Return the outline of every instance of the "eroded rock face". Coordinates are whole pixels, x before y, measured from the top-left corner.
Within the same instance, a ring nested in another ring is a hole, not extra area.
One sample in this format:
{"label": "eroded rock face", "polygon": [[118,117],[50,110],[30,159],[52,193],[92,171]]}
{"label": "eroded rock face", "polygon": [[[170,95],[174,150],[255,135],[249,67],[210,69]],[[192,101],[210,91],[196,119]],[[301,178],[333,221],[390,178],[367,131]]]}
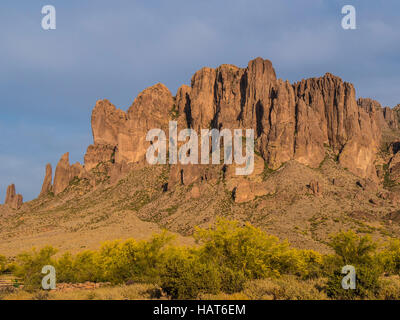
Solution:
{"label": "eroded rock face", "polygon": [[379,120],[385,121],[383,112],[380,113],[381,118],[369,111],[367,106],[361,108],[357,105],[354,87],[329,73],[320,78],[307,79],[293,85],[288,82],[276,78],[275,72],[270,61],[258,58],[249,62],[248,67],[244,69],[229,65],[222,65],[216,69],[204,68],[194,74],[190,88],[184,85],[179,89],[176,99],[180,111],[185,113],[181,120],[186,120],[186,125],[195,129],[207,128],[254,129],[257,140],[257,148],[271,169],[277,169],[285,162],[293,159],[312,167],[316,167],[324,160],[326,147],[332,148],[337,154],[341,164],[357,175],[376,179],[374,164],[375,155],[380,139]]}
{"label": "eroded rock face", "polygon": [[[145,141],[147,131],[154,128],[161,128],[168,134],[168,120],[178,120],[178,129],[193,128],[198,132],[206,128],[255,129],[256,148],[271,169],[276,169],[289,160],[295,160],[312,167],[318,167],[325,157],[327,148],[331,148],[342,165],[360,177],[376,180],[375,156],[380,140],[380,124],[390,127],[396,127],[397,113],[391,110],[382,109],[378,103],[369,99],[360,99],[357,104],[354,87],[349,83],[343,82],[340,78],[328,73],[322,77],[303,80],[294,84],[276,78],[276,74],[271,62],[260,57],[250,61],[246,68],[241,68],[231,65],[222,65],[217,68],[202,68],[193,75],[190,86],[183,85],[179,88],[175,99],[164,85],[158,84],[141,92],[126,113],[118,109],[107,100],[98,101],[93,111],[92,122],[94,145],[89,147],[85,157],[85,167],[88,171],[101,161],[108,161],[111,157],[116,164],[124,162],[129,163],[143,161],[149,142]],[[171,180],[175,183],[181,180],[195,181],[203,175],[201,170],[186,166],[182,167],[172,167]]]}
{"label": "eroded rock face", "polygon": [[140,93],[131,106],[127,113],[117,108],[107,100],[98,101],[92,113],[92,126],[94,141],[94,145],[89,147],[85,156],[85,166],[87,170],[92,169],[98,162],[112,160],[117,163],[126,162],[139,162],[144,159],[148,147],[150,143],[146,141],[146,134],[151,129],[160,129],[167,130],[170,113],[173,108],[174,100],[169,90],[163,84],[156,84]]}
{"label": "eroded rock face", "polygon": [[400,181],[400,152],[398,152],[394,154],[394,156],[390,159],[389,164],[389,175],[391,180],[398,182]]}
{"label": "eroded rock face", "polygon": [[15,185],[13,184],[12,184],[8,186],[6,194],[5,205],[9,206],[9,207],[14,209],[18,209],[22,206],[23,202],[23,198],[22,195],[16,193]]}
{"label": "eroded rock face", "polygon": [[[376,180],[376,174],[374,166],[375,155],[380,141],[380,130],[374,119],[369,113],[358,106],[355,99],[355,91],[353,86],[328,73],[323,78],[315,78],[302,81],[295,86],[299,104],[301,100],[309,107],[313,109],[315,117],[308,119],[314,129],[314,134],[307,135],[307,141],[306,146],[310,143],[315,146],[316,152],[309,154],[309,161],[313,156],[322,159],[323,149],[323,145],[331,147],[335,153],[339,154],[339,162],[353,173],[362,177],[369,177]],[[319,133],[319,139],[316,134]],[[304,160],[303,163],[308,164]]]}
{"label": "eroded rock face", "polygon": [[96,167],[98,163],[103,162],[111,161],[115,161],[115,158],[116,146],[114,146],[106,144],[95,144],[89,146],[86,153],[84,157],[85,168],[88,172],[89,171],[95,167]]}
{"label": "eroded rock face", "polygon": [[80,163],[76,163],[71,166],[69,162],[69,154],[67,151],[61,158],[58,163],[56,168],[53,186],[53,191],[55,195],[59,194],[66,189],[71,181],[76,177],[81,178],[85,175],[86,171]]}
{"label": "eroded rock face", "polygon": [[57,165],[55,173],[53,189],[54,190],[54,194],[56,195],[60,193],[65,190],[65,189],[69,184],[70,180],[70,170],[69,157],[69,153],[67,152],[62,156]]}
{"label": "eroded rock face", "polygon": [[118,142],[118,135],[120,127],[126,122],[127,116],[125,112],[117,108],[111,103],[106,99],[104,100],[98,100],[92,113],[92,118],[91,123],[94,142],[95,145],[111,145],[115,146]]}
{"label": "eroded rock face", "polygon": [[51,164],[47,164],[46,166],[46,170],[45,177],[43,182],[42,187],[40,194],[40,196],[45,195],[51,191],[52,189],[52,168]]}
{"label": "eroded rock face", "polygon": [[388,107],[383,108],[379,102],[375,100],[368,98],[360,98],[357,100],[357,104],[371,115],[375,120],[375,121],[380,128],[398,129],[400,120],[398,110],[399,112],[399,107],[397,106],[392,109]]}

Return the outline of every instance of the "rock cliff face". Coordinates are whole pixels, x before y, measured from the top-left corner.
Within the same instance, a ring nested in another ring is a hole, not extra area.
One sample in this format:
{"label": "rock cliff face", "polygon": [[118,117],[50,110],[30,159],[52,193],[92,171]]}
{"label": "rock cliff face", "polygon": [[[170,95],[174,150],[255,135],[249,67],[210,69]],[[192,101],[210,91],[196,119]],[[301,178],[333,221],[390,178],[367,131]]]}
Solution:
{"label": "rock cliff face", "polygon": [[[294,160],[311,167],[318,167],[325,157],[327,151],[333,152],[341,165],[358,176],[372,180],[378,180],[374,163],[381,139],[381,129],[399,129],[400,105],[397,109],[382,108],[378,102],[370,99],[356,99],[354,86],[329,73],[319,78],[306,79],[294,84],[278,79],[271,62],[260,57],[250,61],[246,68],[241,68],[231,65],[222,65],[216,69],[205,67],[195,73],[192,78],[190,86],[184,85],[179,88],[175,98],[163,84],[157,84],[141,92],[126,112],[116,108],[109,100],[98,100],[94,108],[91,121],[94,144],[88,147],[84,160],[84,168],[79,163],[70,167],[68,153],[63,156],[57,166],[53,186],[51,186],[51,167],[47,169],[41,195],[52,189],[56,195],[63,191],[74,177],[87,176],[100,162],[110,162],[114,166],[110,170],[111,181],[117,181],[119,177],[129,171],[129,163],[145,163],[145,155],[150,143],[146,141],[146,134],[150,129],[161,128],[168,134],[168,120],[178,120],[178,130],[185,128],[193,128],[199,133],[201,129],[213,128],[222,129],[254,129],[256,141],[255,147],[270,169],[277,169],[287,161]],[[177,165],[170,168],[170,186],[180,182],[186,184],[205,177],[204,168]]]}
{"label": "rock cliff face", "polygon": [[186,113],[182,120],[186,120],[186,125],[197,130],[210,127],[219,128],[251,128],[255,130],[257,141],[257,148],[271,169],[277,169],[285,162],[293,159],[312,167],[317,167],[325,158],[325,148],[332,148],[337,154],[340,163],[359,176],[377,179],[373,164],[376,151],[380,141],[380,131],[376,119],[371,113],[357,105],[354,87],[329,73],[320,78],[307,79],[293,85],[286,81],[278,80],[270,61],[259,58],[249,62],[248,67],[244,69],[229,65],[223,65],[216,69],[203,68],[192,77],[191,87],[183,86],[179,89],[176,98],[180,113]]}
{"label": "rock cliff face", "polygon": [[148,145],[146,141],[146,135],[149,130],[155,128],[160,128],[166,130],[168,126],[169,115],[174,102],[170,92],[163,84],[158,84],[147,89],[140,93],[126,113],[122,110],[118,109],[107,100],[98,101],[92,113],[92,128],[94,140],[94,144],[89,147],[85,156],[85,167],[89,170],[99,162],[111,159],[117,163],[126,162],[126,163],[143,161]]}
{"label": "rock cliff face", "polygon": [[6,194],[5,205],[6,205],[13,209],[18,209],[22,206],[23,202],[23,198],[22,195],[16,193],[15,185],[14,184],[10,184],[12,185],[8,186]]}
{"label": "rock cliff face", "polygon": [[399,129],[399,124],[400,120],[398,112],[399,105],[392,109],[388,107],[382,108],[381,104],[377,101],[369,98],[360,98],[356,101],[359,106],[370,114],[371,114],[378,126],[381,128]]}
{"label": "rock cliff face", "polygon": [[383,109],[373,101],[361,100],[357,104],[354,87],[329,73],[322,77],[309,79],[293,84],[276,78],[276,73],[270,61],[258,58],[249,62],[247,69],[229,65],[222,65],[217,68],[203,68],[193,75],[190,86],[182,85],[174,98],[165,86],[158,84],[145,90],[137,97],[127,113],[117,109],[108,100],[98,101],[93,111],[92,122],[94,145],[90,146],[85,157],[85,167],[89,170],[99,162],[111,159],[117,163],[142,161],[149,145],[145,140],[146,132],[152,128],[166,129],[169,120],[174,118],[178,120],[179,128],[193,128],[198,132],[204,128],[254,129],[256,137],[256,148],[271,169],[277,169],[284,163],[292,159],[315,168],[324,160],[326,148],[330,148],[335,152],[340,163],[355,174],[364,178],[377,179],[374,164],[375,156],[380,140],[380,129],[383,125],[395,127],[397,123],[391,110]]}

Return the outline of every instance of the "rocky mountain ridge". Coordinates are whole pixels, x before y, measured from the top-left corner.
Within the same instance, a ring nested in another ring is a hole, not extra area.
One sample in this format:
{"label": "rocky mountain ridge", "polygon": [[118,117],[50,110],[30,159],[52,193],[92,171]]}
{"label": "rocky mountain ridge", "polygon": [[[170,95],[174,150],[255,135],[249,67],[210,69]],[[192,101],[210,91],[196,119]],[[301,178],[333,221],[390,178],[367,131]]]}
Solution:
{"label": "rocky mountain ridge", "polygon": [[[217,68],[202,68],[193,75],[190,86],[182,85],[175,96],[162,84],[156,84],[140,93],[126,112],[118,109],[108,100],[98,100],[93,110],[91,122],[94,143],[89,146],[84,157],[84,166],[78,163],[70,165],[68,152],[62,156],[56,168],[53,182],[51,164],[47,165],[40,198],[49,193],[60,195],[75,180],[85,179],[92,190],[104,181],[98,179],[99,165],[107,163],[105,174],[108,178],[108,183],[116,183],[130,172],[134,165],[146,166],[145,154],[149,144],[145,139],[147,131],[156,127],[167,131],[169,120],[178,121],[178,128],[192,128],[199,132],[202,128],[254,129],[256,141],[255,149],[257,156],[255,175],[260,174],[265,170],[277,170],[287,162],[294,161],[312,168],[319,168],[329,152],[339,165],[364,181],[374,185],[382,185],[388,180],[400,183],[400,162],[399,143],[392,136],[382,148],[382,143],[389,134],[398,131],[400,120],[400,104],[394,108],[382,108],[377,101],[361,98],[357,101],[354,86],[329,73],[321,77],[308,79],[292,84],[277,78],[271,61],[259,58],[250,61],[245,69],[230,65],[222,65]],[[229,166],[173,165],[168,167],[168,177],[161,186],[165,191],[179,185],[188,185],[223,175],[228,179],[229,190],[236,202],[247,202],[258,196],[270,194],[270,190],[258,182],[235,178]],[[5,206],[17,211],[22,205],[22,196],[16,194],[13,184],[8,190]],[[314,194],[321,194],[318,181],[310,181],[310,188]],[[196,197],[197,191],[196,187],[191,195]]]}

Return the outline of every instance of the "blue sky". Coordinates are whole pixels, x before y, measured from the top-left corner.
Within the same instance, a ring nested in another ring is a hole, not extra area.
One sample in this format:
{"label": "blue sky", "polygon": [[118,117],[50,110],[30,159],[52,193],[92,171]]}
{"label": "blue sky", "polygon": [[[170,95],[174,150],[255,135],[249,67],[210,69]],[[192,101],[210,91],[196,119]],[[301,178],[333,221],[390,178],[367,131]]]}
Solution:
{"label": "blue sky", "polygon": [[[371,97],[390,107],[400,103],[400,0],[375,1],[293,0],[268,1],[264,0],[177,1],[77,0],[18,0],[2,0],[0,4],[0,204],[4,201],[6,186],[13,182],[26,201],[35,198],[40,190],[47,161],[53,165],[53,171],[62,154],[69,151],[71,162],[82,162],[87,146],[92,143],[90,123],[91,111],[97,99],[107,98],[118,107],[126,110],[140,91],[158,82],[164,83],[174,95],[181,84],[189,84],[191,75],[202,66],[216,67],[224,62],[245,67],[248,61],[258,56],[271,59],[278,77],[292,82],[330,72],[355,85],[358,96]],[[353,4],[357,11],[357,30],[342,30],[341,25],[341,7],[347,4]],[[57,9],[57,30],[45,31],[41,28],[41,7],[50,4]]]}

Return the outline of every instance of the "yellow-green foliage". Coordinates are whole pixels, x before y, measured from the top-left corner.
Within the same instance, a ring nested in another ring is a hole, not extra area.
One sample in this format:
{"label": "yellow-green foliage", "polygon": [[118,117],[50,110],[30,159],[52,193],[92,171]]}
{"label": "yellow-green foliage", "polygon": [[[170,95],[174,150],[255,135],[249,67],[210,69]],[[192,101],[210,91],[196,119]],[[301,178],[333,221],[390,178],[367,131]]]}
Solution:
{"label": "yellow-green foliage", "polygon": [[331,248],[335,251],[338,262],[340,264],[343,266],[349,264],[365,264],[372,263],[374,257],[373,256],[377,248],[377,244],[371,240],[371,238],[369,235],[360,237],[352,231],[342,232],[332,237],[329,244]]}
{"label": "yellow-green foliage", "polygon": [[41,272],[43,267],[46,265],[53,265],[55,261],[51,258],[58,252],[53,248],[48,245],[40,250],[33,249],[29,252],[25,252],[20,254],[16,257],[16,263],[14,269],[14,274],[23,280],[26,289],[35,289],[40,287],[43,276]]}
{"label": "yellow-green foliage", "polygon": [[313,250],[292,250],[294,256],[297,256],[295,260],[296,262],[296,268],[297,270],[296,275],[300,276],[303,278],[316,278],[321,276],[323,271],[324,265],[324,256],[321,254]]}
{"label": "yellow-green foliage", "polygon": [[383,266],[386,273],[389,274],[395,274],[399,275],[400,273],[400,240],[396,239],[390,242],[386,248],[386,249],[379,253],[378,256],[379,263]]}
{"label": "yellow-green foliage", "polygon": [[[377,294],[379,290],[379,278],[382,273],[382,269],[378,261],[376,253],[377,245],[369,236],[359,236],[352,231],[340,233],[333,237],[329,244],[335,252],[334,256],[327,260],[331,265],[330,271],[328,275],[327,292],[330,297],[338,299],[347,299],[374,298]],[[346,265],[351,265],[355,267],[357,281],[355,290],[346,290],[342,288],[341,282],[344,276],[341,272],[342,267]]]}
{"label": "yellow-green foliage", "polygon": [[156,281],[159,276],[159,270],[161,262],[165,259],[164,255],[164,250],[173,238],[173,237],[164,232],[159,235],[156,235],[148,241],[136,241],[132,239],[121,241],[118,240],[105,242],[98,251],[85,251],[76,255],[75,257],[68,253],[64,254],[56,263],[58,272],[58,281],[67,282],[85,282],[83,281],[122,283],[128,280],[143,282],[148,281]]}
{"label": "yellow-green foliage", "polygon": [[197,229],[195,237],[202,245],[200,252],[202,260],[212,262],[219,266],[223,266],[233,271],[242,273],[246,278],[253,279],[274,276],[278,276],[282,273],[289,273],[299,271],[300,260],[301,256],[296,254],[296,250],[291,249],[287,241],[282,242],[276,237],[267,235],[265,232],[248,224],[240,228],[238,222],[220,219],[217,223],[215,227],[208,229]]}
{"label": "yellow-green foliage", "polygon": [[[57,259],[52,258],[57,251],[50,247],[46,247],[39,251],[34,250],[17,256],[14,273],[29,287],[38,288],[42,278],[41,270],[44,265],[50,264],[56,266],[57,282],[110,282],[114,284],[133,282],[151,283],[161,287],[171,298],[192,299],[202,296],[215,296],[223,293],[233,297],[238,293],[242,296],[271,298],[276,299],[303,299],[320,298],[351,299],[381,297],[395,298],[398,283],[382,291],[382,284],[379,280],[383,273],[390,274],[400,274],[400,241],[394,241],[384,250],[377,253],[377,244],[367,236],[361,238],[352,232],[344,232],[333,237],[330,244],[335,254],[326,255],[310,250],[293,249],[287,241],[282,241],[248,224],[242,225],[237,222],[221,219],[213,226],[206,229],[197,229],[194,236],[198,243],[196,247],[180,247],[172,244],[173,237],[165,232],[154,236],[149,241],[138,241],[131,239],[123,241],[110,241],[103,244],[99,250],[82,252],[76,255],[66,253]],[[342,275],[341,268],[348,263],[356,268],[357,280],[357,290],[344,290],[341,286]],[[319,286],[320,279],[326,279],[323,286]],[[305,285],[305,290],[300,288]]]}
{"label": "yellow-green foliage", "polygon": [[161,278],[160,285],[166,293],[175,299],[194,299],[201,293],[217,294],[221,289],[221,281],[222,275],[214,263],[208,263],[201,260],[199,254],[199,250],[186,248],[170,248],[165,256],[165,259],[162,267],[160,271]]}
{"label": "yellow-green foliage", "polygon": [[0,255],[0,274],[4,273],[7,269],[7,258],[4,256]]}

